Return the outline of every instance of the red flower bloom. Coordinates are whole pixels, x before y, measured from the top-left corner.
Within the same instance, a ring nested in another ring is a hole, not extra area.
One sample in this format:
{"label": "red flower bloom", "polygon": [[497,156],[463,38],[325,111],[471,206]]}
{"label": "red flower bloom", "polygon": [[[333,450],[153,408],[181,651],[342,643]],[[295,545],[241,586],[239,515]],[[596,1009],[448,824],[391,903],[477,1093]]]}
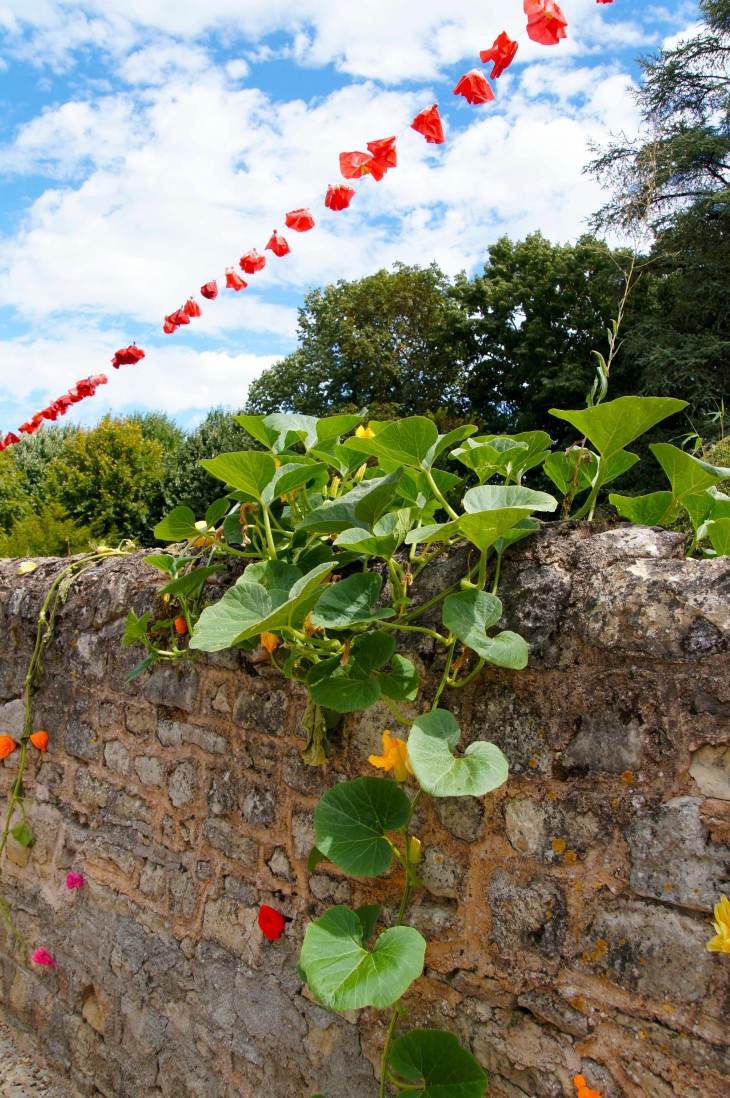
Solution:
{"label": "red flower bloom", "polygon": [[77,382],[75,387],[77,392],[81,395],[82,398],[93,396],[96,388],[96,386],[90,377]]}
{"label": "red flower bloom", "polygon": [[602,3],[604,4],[609,3],[613,3],[613,0],[597,0],[597,3]]}
{"label": "red flower bloom", "polygon": [[370,154],[357,151],[345,152],[339,154],[340,171],[344,178],[349,179],[360,178],[362,175],[367,173],[367,167],[373,158]]}
{"label": "red flower bloom", "polygon": [[494,64],[490,77],[493,80],[498,78],[513,61],[518,48],[518,43],[510,38],[506,32],[501,32],[495,40],[491,48],[480,52],[480,60],[485,64],[493,60]]}
{"label": "red flower bloom", "polygon": [[328,187],[325,199],[325,206],[334,211],[340,211],[349,207],[352,199],[356,193],[354,189],[344,184],[328,185]]}
{"label": "red flower bloom", "polygon": [[201,295],[208,300],[214,300],[217,296],[218,290],[216,281],[210,281],[203,285],[200,290]]}
{"label": "red flower bloom", "polygon": [[200,317],[202,314],[200,307],[195,300],[191,296],[188,300],[183,308],[183,310],[188,317],[195,318]]}
{"label": "red flower bloom", "polygon": [[163,329],[165,333],[170,334],[179,327],[190,323],[190,318],[182,308],[169,315],[165,316],[164,321]]}
{"label": "red flower bloom", "polygon": [[559,40],[566,38],[567,20],[558,4],[553,0],[524,0],[524,10],[528,17],[527,30],[528,37],[535,42],[548,46],[558,44]]}
{"label": "red flower bloom", "polygon": [[89,380],[96,386],[104,385],[108,383],[108,377],[104,374],[100,374],[96,375],[92,375]]}
{"label": "red flower bloom", "polygon": [[389,168],[397,167],[397,158],[395,144],[397,137],[393,136],[385,139],[381,139],[367,143],[368,149],[372,155],[372,160],[367,164],[365,171],[370,174],[378,181],[382,178]]}
{"label": "red flower bloom", "polygon": [[471,104],[481,104],[494,100],[495,96],[484,75],[479,69],[474,69],[461,78],[454,89],[453,94],[462,96]]}
{"label": "red flower bloom", "polygon": [[81,889],[84,885],[84,878],[82,874],[74,872],[68,872],[66,879],[66,886],[68,890]]}
{"label": "red flower bloom", "polygon": [[3,441],[3,448],[6,448],[11,445],[17,444],[20,442],[20,438],[13,432],[9,432],[5,437]]}
{"label": "red flower bloom", "polygon": [[34,964],[53,967],[55,968],[55,962],[47,951],[43,948],[39,948],[32,955],[31,959]]}
{"label": "red flower bloom", "polygon": [[266,262],[266,257],[258,253],[256,249],[251,249],[241,257],[239,264],[244,273],[252,274],[262,270],[265,266]]}
{"label": "red flower bloom", "polygon": [[42,753],[46,753],[49,741],[49,737],[47,732],[43,730],[40,730],[29,737],[31,743]]}
{"label": "red flower bloom", "polygon": [[247,287],[247,283],[237,274],[233,268],[227,268],[226,273],[226,287],[234,289],[237,292]]}
{"label": "red flower bloom", "polygon": [[180,616],[174,620],[174,626],[175,630],[178,635],[185,635],[188,631],[187,623],[184,616]]}
{"label": "red flower bloom", "polygon": [[307,208],[301,208],[288,212],[285,216],[285,223],[288,228],[291,228],[298,232],[305,232],[311,229],[315,226],[315,222],[310,210]]}
{"label": "red flower bloom", "polygon": [[270,250],[278,257],[282,257],[291,252],[290,246],[284,237],[277,230],[273,230],[272,234],[264,250]]}
{"label": "red flower bloom", "polygon": [[38,430],[44,418],[42,413],[36,413],[30,420],[21,425],[18,429],[21,432],[29,435]]}
{"label": "red flower bloom", "polygon": [[114,355],[111,361],[113,367],[118,368],[122,365],[133,365],[146,356],[142,349],[133,344],[128,347],[118,350]]}
{"label": "red flower bloom", "polygon": [[445,139],[441,120],[436,104],[420,112],[416,116],[411,124],[411,128],[422,134],[428,143],[433,143],[437,144],[444,143]]}
{"label": "red flower bloom", "polygon": [[59,414],[59,410],[55,406],[55,402],[54,402],[46,408],[42,410],[42,414],[45,419],[53,421],[57,420]]}
{"label": "red flower bloom", "polygon": [[278,940],[281,936],[286,925],[286,921],[283,915],[274,909],[266,905],[262,905],[259,910],[258,917],[258,925],[264,935],[269,941]]}

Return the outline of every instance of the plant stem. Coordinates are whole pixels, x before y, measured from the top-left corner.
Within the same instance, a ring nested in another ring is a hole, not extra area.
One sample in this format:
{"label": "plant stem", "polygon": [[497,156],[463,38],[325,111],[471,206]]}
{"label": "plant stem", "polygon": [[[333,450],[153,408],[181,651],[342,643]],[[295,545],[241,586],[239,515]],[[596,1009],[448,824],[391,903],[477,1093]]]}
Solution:
{"label": "plant stem", "polygon": [[388,1063],[390,1050],[395,1034],[399,1010],[398,1009],[398,1004],[396,1003],[386,1037],[381,1063],[381,1074],[379,1098],[385,1098],[385,1091],[388,1074]]}
{"label": "plant stem", "polygon": [[448,681],[447,685],[451,688],[460,688],[466,685],[474,679],[481,671],[485,663],[484,659],[480,658],[475,668],[466,676],[462,680],[458,681],[454,679]]}
{"label": "plant stem", "polygon": [[267,543],[269,554],[269,559],[276,560],[277,556],[272,534],[269,510],[265,504],[263,510],[264,521]]}
{"label": "plant stem", "polygon": [[424,470],[432,490],[444,509],[445,509],[452,519],[458,520],[459,516],[448,503],[443,496],[437,486],[429,468]]}
{"label": "plant stem", "polygon": [[403,717],[394,703],[384,695],[381,695],[382,699],[389,707],[399,722],[409,727],[412,726],[413,722]]}
{"label": "plant stem", "polygon": [[448,638],[444,637],[434,630],[423,627],[403,625],[398,622],[388,623],[390,622],[381,622],[381,627],[388,629],[388,628],[403,631],[415,632],[428,635],[437,640],[445,644],[449,643]]}
{"label": "plant stem", "polygon": [[492,589],[492,594],[496,596],[499,580],[501,567],[502,557],[503,553],[498,553],[496,566]]}
{"label": "plant stem", "polygon": [[484,590],[486,582],[486,573],[487,555],[486,550],[482,550],[480,554],[479,568],[477,584],[479,590]]}
{"label": "plant stem", "polygon": [[443,690],[447,683],[449,673],[452,661],[457,638],[453,637],[450,643],[446,659],[446,663],[442,677],[431,707],[431,711],[435,710]]}

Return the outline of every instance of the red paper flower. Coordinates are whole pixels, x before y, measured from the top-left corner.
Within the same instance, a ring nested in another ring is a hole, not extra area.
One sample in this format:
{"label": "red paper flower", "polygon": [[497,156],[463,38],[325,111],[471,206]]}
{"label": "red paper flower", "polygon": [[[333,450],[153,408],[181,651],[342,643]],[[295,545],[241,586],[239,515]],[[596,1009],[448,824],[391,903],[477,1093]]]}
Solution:
{"label": "red paper flower", "polygon": [[247,287],[248,284],[239,276],[233,268],[226,268],[226,287],[234,290],[237,292]]}
{"label": "red paper flower", "polygon": [[47,732],[43,730],[38,731],[38,732],[31,734],[29,738],[31,743],[42,753],[46,753],[49,741],[49,737]]}
{"label": "red paper flower", "polygon": [[334,211],[340,211],[348,208],[356,192],[353,188],[349,187],[345,184],[328,185],[325,200],[325,206]]}
{"label": "red paper flower", "polygon": [[422,134],[428,143],[440,144],[445,141],[441,119],[438,111],[437,104],[433,105],[418,113],[411,124],[411,128]]}
{"label": "red paper flower", "polygon": [[66,879],[66,886],[68,890],[81,889],[84,885],[84,878],[82,874],[74,872],[68,872]]}
{"label": "red paper flower", "polygon": [[213,300],[217,297],[218,289],[216,281],[210,281],[203,285],[200,290],[201,295],[208,300]]}
{"label": "red paper flower", "polygon": [[45,966],[56,967],[55,962],[47,951],[43,948],[39,948],[32,955],[31,959],[34,964]]}
{"label": "red paper flower", "polygon": [[9,432],[5,437],[3,441],[3,449],[11,445],[17,444],[20,442],[20,438],[14,432]]}
{"label": "red paper flower", "polygon": [[495,40],[491,48],[480,52],[480,60],[485,64],[493,60],[494,64],[490,77],[493,80],[498,78],[513,61],[518,49],[518,43],[510,38],[506,32],[501,32]]}
{"label": "red paper flower", "polygon": [[281,257],[291,252],[290,246],[284,237],[277,230],[273,230],[272,234],[264,250],[271,250],[277,257]]}
{"label": "red paper flower", "polygon": [[174,626],[175,630],[178,635],[185,635],[188,631],[187,623],[184,616],[178,616],[174,622]]}
{"label": "red paper flower", "polygon": [[285,216],[285,223],[288,228],[291,228],[298,232],[305,232],[311,229],[315,226],[315,222],[310,210],[307,208],[301,208],[288,212]]}
{"label": "red paper flower", "polygon": [[484,103],[494,100],[495,96],[484,75],[479,69],[474,69],[461,78],[454,89],[453,94],[463,96],[471,105]]}
{"label": "red paper flower", "polygon": [[368,172],[366,166],[372,161],[373,157],[368,153],[356,151],[344,152],[339,154],[340,171],[344,178],[349,179],[359,178]]}
{"label": "red paper flower", "polygon": [[145,352],[140,348],[133,344],[116,352],[111,361],[113,367],[118,368],[122,365],[133,365],[145,357]]}
{"label": "red paper flower", "polygon": [[[396,136],[378,140],[367,143],[367,147],[373,159],[384,174],[389,168],[397,166],[397,158],[395,145]],[[368,164],[368,170],[372,172],[372,164]]]}
{"label": "red paper flower", "polygon": [[42,413],[36,413],[30,420],[24,423],[18,428],[19,432],[30,435],[31,434],[38,430],[44,418]]}
{"label": "red paper flower", "polygon": [[251,249],[240,258],[239,264],[242,270],[248,274],[252,274],[262,270],[265,266],[266,262],[266,257],[258,253],[256,249]]}
{"label": "red paper flower", "polygon": [[96,386],[92,381],[90,377],[77,382],[75,388],[82,398],[93,396],[96,388]]}
{"label": "red paper flower", "polygon": [[258,925],[264,935],[269,941],[278,940],[281,936],[285,927],[286,921],[283,915],[274,909],[266,905],[262,905],[259,910],[258,917]]}
{"label": "red paper flower", "polygon": [[190,318],[182,307],[164,318],[164,322],[163,329],[165,333],[170,334],[179,327],[190,323]]}
{"label": "red paper flower", "polygon": [[553,0],[524,0],[524,10],[528,17],[527,30],[528,37],[535,42],[548,46],[559,44],[559,40],[566,38],[567,20],[558,4]]}
{"label": "red paper flower", "polygon": [[42,414],[45,419],[53,421],[57,420],[59,414],[59,410],[55,406],[55,402],[54,402],[46,408],[42,410]]}
{"label": "red paper flower", "polygon": [[96,375],[91,375],[90,381],[96,386],[104,385],[108,383],[108,377],[104,374],[100,374]]}
{"label": "red paper flower", "polygon": [[189,318],[196,318],[201,316],[202,314],[200,307],[195,300],[191,296],[184,306],[183,310]]}
{"label": "red paper flower", "polygon": [[597,3],[602,3],[604,4],[609,3],[613,3],[613,0],[597,0]]}

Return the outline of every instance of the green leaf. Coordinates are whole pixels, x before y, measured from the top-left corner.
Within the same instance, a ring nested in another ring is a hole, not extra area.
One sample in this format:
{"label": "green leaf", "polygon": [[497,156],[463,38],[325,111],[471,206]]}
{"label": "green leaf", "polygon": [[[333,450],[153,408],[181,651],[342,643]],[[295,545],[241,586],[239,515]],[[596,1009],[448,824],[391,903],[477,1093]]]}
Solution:
{"label": "green leaf", "polygon": [[437,457],[446,449],[466,439],[477,432],[478,428],[473,425],[463,425],[443,435],[438,435],[437,440],[421,463],[423,469],[430,470]]}
{"label": "green leaf", "polygon": [[463,502],[466,513],[475,513],[510,508],[526,510],[530,512],[537,511],[554,512],[557,507],[557,500],[550,494],[533,490],[522,486],[484,485],[468,490]]}
{"label": "green leaf", "polygon": [[686,496],[693,495],[712,487],[720,481],[730,477],[730,469],[713,466],[670,444],[662,443],[650,445],[650,449],[661,465],[670,482],[675,499],[682,501]]}
{"label": "green leaf", "polygon": [[280,590],[288,593],[296,582],[302,578],[302,570],[297,566],[278,560],[264,560],[249,564],[237,582],[238,584],[249,583],[257,583],[263,586],[267,591]]}
{"label": "green leaf", "polygon": [[326,859],[324,854],[315,845],[312,848],[308,856],[306,866],[307,872],[311,874],[319,863]]}
{"label": "green leaf", "polygon": [[307,734],[307,742],[305,747],[301,752],[301,757],[305,764],[312,766],[323,765],[330,753],[326,721],[321,708],[309,695],[306,710],[301,723]]}
{"label": "green leaf", "polygon": [[453,757],[452,750],[458,742],[460,731],[455,718],[449,711],[438,709],[417,718],[411,729],[408,740],[408,758],[418,782],[425,791],[436,797],[473,795],[482,796],[503,784],[508,778],[508,761],[496,744],[481,742],[471,743],[461,758]]}
{"label": "green leaf", "polygon": [[201,459],[200,464],[210,474],[237,489],[263,503],[262,493],[274,477],[277,467],[274,459],[270,454],[257,451],[243,451],[223,454],[211,459]]}
{"label": "green leaf", "polygon": [[458,528],[468,539],[483,552],[504,536],[520,521],[529,516],[529,508],[503,508],[498,510],[485,511],[474,514],[465,514],[459,519]]}
{"label": "green leaf", "polygon": [[206,510],[205,519],[206,524],[209,529],[214,528],[219,521],[226,515],[231,506],[230,500],[226,497],[215,500]]}
{"label": "green leaf", "polygon": [[371,777],[361,777],[353,781],[340,783],[327,790],[316,806],[314,820],[317,846],[326,857],[345,872],[354,876],[375,877],[389,869],[392,861],[392,847],[385,834],[404,827],[410,815],[410,801],[397,782],[387,779]]}
{"label": "green leaf", "polygon": [[316,417],[294,413],[272,413],[265,417],[264,426],[279,433],[279,438],[274,447],[275,452],[279,452],[300,441],[304,443],[305,449],[308,450],[317,443],[317,427],[318,421]]}
{"label": "green leaf", "polygon": [[355,514],[356,505],[381,484],[383,477],[372,481],[365,481],[354,488],[344,496],[334,501],[327,501],[323,505],[312,510],[296,528],[307,533],[326,534],[339,533],[351,527],[357,527],[369,530],[369,524],[363,520],[358,519]]}
{"label": "green leaf", "polygon": [[35,837],[33,832],[27,822],[23,821],[18,825],[10,829],[10,835],[23,847],[27,849],[32,848],[35,842]]}
{"label": "green leaf", "polygon": [[357,414],[343,415],[345,414],[320,418],[317,422],[317,439],[318,443],[327,442],[345,435],[356,428],[362,420],[362,416]]}
{"label": "green leaf", "polygon": [[190,598],[198,592],[212,574],[226,567],[225,564],[207,567],[197,568],[187,574],[174,579],[159,590],[159,594],[168,594]]}
{"label": "green leaf", "polygon": [[437,1030],[413,1030],[395,1041],[391,1049],[389,1061],[392,1071],[410,1084],[423,1082],[422,1090],[407,1092],[415,1098],[482,1098],[487,1086],[487,1076],[471,1053],[460,1045],[456,1035],[450,1032]]}
{"label": "green leaf", "polygon": [[269,593],[261,584],[246,581],[246,571],[233,588],[228,589],[220,601],[204,610],[196,626],[188,647],[205,651],[218,651],[248,639],[265,631],[274,632],[294,623],[296,612],[312,594],[319,598],[317,588],[334,567],[333,562],[326,562],[317,566],[294,583],[288,594],[274,589]]}
{"label": "green leaf", "polygon": [[422,972],[426,942],[414,928],[400,926],[388,929],[378,937],[371,953],[363,947],[363,928],[357,913],[339,905],[329,910],[319,919],[308,925],[301,953],[300,962],[310,989],[320,1003],[331,1010],[359,1009],[368,1006],[382,1009],[395,1003]]}
{"label": "green leaf", "polygon": [[715,498],[706,490],[696,495],[691,495],[684,498],[682,502],[690,516],[696,536],[701,525],[707,520],[713,517],[713,513],[716,503]]}
{"label": "green leaf", "polygon": [[175,570],[176,558],[166,554],[154,554],[143,558],[143,562],[150,565],[163,572],[171,576],[175,575]]}
{"label": "green leaf", "polygon": [[122,638],[121,647],[127,647],[132,646],[146,636],[151,614],[147,612],[138,620],[134,611],[131,607],[126,618],[125,629]]}
{"label": "green leaf", "polygon": [[196,529],[194,512],[188,507],[182,506],[175,508],[159,523],[155,527],[153,532],[156,539],[163,541],[178,542],[199,536],[200,531]]}
{"label": "green leaf", "polygon": [[479,443],[474,440],[469,439],[464,447],[452,451],[451,455],[476,473],[481,484],[497,473],[504,476],[510,475],[515,467],[519,467],[520,457],[526,457],[528,446],[524,443],[518,443],[509,438],[495,437],[491,443]]}
{"label": "green leaf", "polygon": [[269,449],[273,448],[279,436],[279,432],[270,428],[265,425],[265,417],[256,415],[241,415],[233,415],[234,420],[241,425],[248,434]]}
{"label": "green leaf", "polygon": [[459,521],[433,524],[417,528],[408,533],[405,539],[405,544],[430,544],[434,542],[446,542],[452,537],[460,535],[460,525]]}
{"label": "green leaf", "polygon": [[672,398],[627,396],[579,411],[563,411],[550,408],[550,414],[571,424],[592,443],[601,455],[606,458],[623,449],[662,420],[677,413],[687,406],[687,402]]}
{"label": "green leaf", "polygon": [[351,528],[338,535],[335,544],[339,546],[346,546],[357,552],[389,560],[403,542],[412,524],[411,509],[405,508],[398,511],[388,513],[376,522],[372,534],[359,528]]}
{"label": "green leaf", "polygon": [[344,668],[338,656],[312,666],[307,673],[306,680],[309,691],[314,701],[319,705],[333,709],[339,713],[347,713],[369,708],[380,698],[380,688],[377,682],[369,678],[363,678],[353,660]]}
{"label": "green leaf", "polygon": [[327,466],[319,463],[312,464],[290,463],[277,468],[272,479],[263,490],[262,497],[264,503],[270,505],[275,498],[300,489],[314,480],[320,478],[323,471],[325,475],[324,484],[327,480]]}
{"label": "green leaf", "polygon": [[329,586],[320,599],[310,618],[312,626],[321,628],[338,629],[350,628],[353,624],[366,622],[392,617],[395,612],[391,609],[373,611],[382,587],[382,577],[376,572],[366,572],[353,575]]}
{"label": "green leaf", "polygon": [[392,673],[381,672],[377,676],[377,681],[384,696],[394,701],[412,701],[416,698],[420,682],[420,677],[414,665],[406,658],[396,654],[391,659]]}
{"label": "green leaf", "polygon": [[730,517],[726,517],[713,520],[708,523],[708,534],[713,547],[718,556],[730,556]]}
{"label": "green leaf", "polygon": [[470,589],[447,597],[444,601],[442,619],[446,628],[484,659],[493,664],[515,670],[522,670],[528,663],[528,649],[524,638],[511,631],[505,631],[492,638],[486,636],[486,630],[498,621],[502,613],[502,605],[499,599],[486,592]]}
{"label": "green leaf", "polygon": [[155,662],[156,657],[154,655],[150,655],[139,662],[132,671],[128,672],[125,678],[125,684],[130,684]]}
{"label": "green leaf", "polygon": [[621,517],[627,518],[634,523],[649,526],[657,526],[669,522],[675,513],[673,493],[665,491],[634,497],[629,497],[611,493],[608,498],[610,503],[615,507]]}
{"label": "green leaf", "polygon": [[499,554],[504,553],[507,548],[540,529],[540,525],[539,521],[532,518],[523,518],[505,534],[498,538],[494,545],[495,551]]}
{"label": "green leaf", "polygon": [[369,493],[357,502],[354,511],[357,521],[366,523],[369,529],[372,529],[380,517],[384,514],[395,495],[404,473],[402,466],[379,481],[376,487],[371,489]]}
{"label": "green leaf", "polygon": [[354,910],[359,919],[362,927],[362,939],[364,944],[367,944],[374,934],[376,924],[380,914],[381,908],[381,904],[375,904],[371,905],[362,905]]}
{"label": "green leaf", "polygon": [[357,438],[345,440],[344,447],[356,449],[363,453],[381,458],[389,459],[413,468],[422,468],[422,463],[438,440],[438,430],[432,421],[423,417],[416,416],[389,423],[372,439]]}
{"label": "green leaf", "polygon": [[395,637],[383,631],[374,632],[370,631],[359,635],[354,639],[350,650],[350,658],[355,661],[364,674],[368,675],[382,667],[394,657],[396,642]]}

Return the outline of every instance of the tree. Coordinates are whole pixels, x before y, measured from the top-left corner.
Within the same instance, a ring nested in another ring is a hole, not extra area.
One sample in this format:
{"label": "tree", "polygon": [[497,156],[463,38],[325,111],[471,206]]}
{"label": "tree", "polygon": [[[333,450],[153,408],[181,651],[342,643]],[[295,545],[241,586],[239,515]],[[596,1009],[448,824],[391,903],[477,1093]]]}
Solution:
{"label": "tree", "polygon": [[427,268],[397,264],[392,272],[381,270],[369,277],[310,291],[299,314],[299,348],[265,372],[250,386],[248,411],[263,414],[286,409],[314,415],[369,406],[372,414],[422,414],[443,409],[453,412],[461,409],[461,381],[468,352],[459,305],[451,294],[449,281],[434,263]]}
{"label": "tree", "polygon": [[236,423],[230,410],[219,408],[210,411],[198,428],[189,435],[175,452],[174,458],[162,487],[167,510],[179,505],[186,505],[192,508],[198,518],[203,518],[210,503],[223,495],[224,487],[219,480],[207,473],[199,463],[201,458],[209,458],[221,453],[258,448],[258,444]]}

